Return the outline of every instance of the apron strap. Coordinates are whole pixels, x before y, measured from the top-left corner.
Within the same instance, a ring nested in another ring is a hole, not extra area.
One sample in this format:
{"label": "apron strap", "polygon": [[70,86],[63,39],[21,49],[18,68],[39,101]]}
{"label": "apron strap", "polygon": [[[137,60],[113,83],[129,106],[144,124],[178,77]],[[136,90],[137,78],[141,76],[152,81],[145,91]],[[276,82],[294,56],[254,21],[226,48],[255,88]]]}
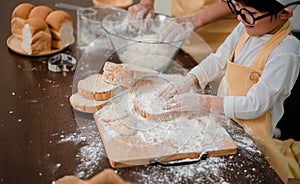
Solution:
{"label": "apron strap", "polygon": [[242,36],[237,44],[236,49],[234,50],[229,58],[229,61],[234,62],[234,58],[237,53],[238,53],[241,48],[246,42],[249,38],[250,37],[247,33],[246,31]]}
{"label": "apron strap", "polygon": [[[291,31],[291,25],[290,21],[288,21],[274,34],[260,50],[257,54],[252,64],[252,67],[258,69],[261,71],[263,70],[268,58],[272,51]],[[234,60],[235,55],[238,53],[242,46],[246,43],[250,36],[245,32],[240,39],[236,47],[235,52],[234,50],[229,58],[229,61],[233,62]]]}
{"label": "apron strap", "polygon": [[248,32],[245,32],[240,39],[238,43],[234,52],[237,53],[238,53],[241,48],[246,42],[249,38],[250,36],[246,33]]}
{"label": "apron strap", "polygon": [[288,21],[267,41],[267,42],[260,50],[256,56],[252,64],[252,67],[259,69],[261,71],[263,70],[269,56],[273,50],[286,36],[290,34],[291,30],[291,25],[290,21]]}

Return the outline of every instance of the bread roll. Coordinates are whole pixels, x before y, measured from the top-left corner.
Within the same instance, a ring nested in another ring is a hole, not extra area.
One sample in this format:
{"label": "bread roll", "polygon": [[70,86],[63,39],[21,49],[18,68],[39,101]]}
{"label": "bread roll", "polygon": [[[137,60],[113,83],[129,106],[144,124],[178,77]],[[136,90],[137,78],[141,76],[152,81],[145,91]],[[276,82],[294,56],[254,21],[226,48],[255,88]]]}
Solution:
{"label": "bread roll", "polygon": [[46,21],[49,26],[51,32],[52,38],[52,48],[54,48],[58,49],[66,47],[70,45],[74,42],[74,38],[73,33],[74,32],[73,23],[71,16],[66,12],[62,10],[57,10],[53,11],[47,16]]}
{"label": "bread roll", "polygon": [[103,171],[96,175],[91,178],[88,183],[99,184],[134,184],[134,182],[129,182],[124,180],[117,174],[116,174],[114,170],[110,169],[104,169]]}
{"label": "bread roll", "polygon": [[105,82],[102,78],[102,74],[94,74],[84,79],[79,81],[78,86],[78,91],[83,97],[88,99],[91,100],[106,100],[112,97],[114,89],[118,88],[116,87],[118,86]]}
{"label": "bread roll", "polygon": [[13,10],[11,20],[11,31],[13,35],[14,36],[18,38],[22,38],[22,30],[24,26],[26,20],[27,20],[31,10],[34,8],[34,5],[29,3],[21,3]]}
{"label": "bread roll", "polygon": [[83,180],[78,178],[74,176],[68,175],[61,178],[56,181],[55,184],[86,184],[90,183],[91,184],[133,184],[133,183],[125,181],[117,174],[111,169],[105,169],[99,173],[91,178],[92,179]]}
{"label": "bread roll", "polygon": [[46,52],[51,50],[51,34],[47,24],[43,19],[35,18],[30,18],[25,21],[25,23],[24,27],[22,31],[23,38],[22,43],[22,48],[26,53],[30,55],[34,55],[38,54],[42,52]]}
{"label": "bread roll", "polygon": [[47,6],[41,5],[39,6],[35,6],[30,12],[28,16],[28,18],[40,18],[44,20],[46,20],[46,18],[52,11],[52,9]]}

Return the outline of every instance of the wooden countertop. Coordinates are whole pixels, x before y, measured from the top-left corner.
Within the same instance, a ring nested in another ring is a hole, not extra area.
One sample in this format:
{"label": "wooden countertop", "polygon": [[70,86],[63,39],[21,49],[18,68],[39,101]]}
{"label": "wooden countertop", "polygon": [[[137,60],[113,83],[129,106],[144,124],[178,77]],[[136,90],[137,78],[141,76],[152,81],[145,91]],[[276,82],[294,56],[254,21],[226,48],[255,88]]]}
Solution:
{"label": "wooden countertop", "polygon": [[[1,1],[1,25],[0,84],[1,88],[0,93],[1,104],[0,109],[0,183],[10,184],[23,183],[34,183],[41,184],[50,183],[65,175],[75,175],[81,178],[89,178],[106,168],[110,167],[95,124],[92,115],[74,111],[69,103],[69,98],[72,93],[74,73],[55,73],[48,71],[47,64],[49,56],[39,57],[29,57],[16,54],[6,46],[6,40],[10,35],[10,19],[11,13],[15,6],[24,1],[18,0]],[[274,183],[281,183],[279,178],[243,130],[233,122],[229,121],[225,127],[238,146],[238,153],[234,155],[210,158],[197,164],[166,168],[159,166],[141,166],[129,168],[117,169],[118,173],[125,179],[142,183]],[[32,0],[28,2],[38,5],[42,4],[56,9],[54,6],[59,0]],[[75,44],[63,51],[79,59],[82,53]],[[93,1],[77,1],[67,0],[63,2],[84,6],[91,6]],[[75,21],[75,11],[68,11]]]}

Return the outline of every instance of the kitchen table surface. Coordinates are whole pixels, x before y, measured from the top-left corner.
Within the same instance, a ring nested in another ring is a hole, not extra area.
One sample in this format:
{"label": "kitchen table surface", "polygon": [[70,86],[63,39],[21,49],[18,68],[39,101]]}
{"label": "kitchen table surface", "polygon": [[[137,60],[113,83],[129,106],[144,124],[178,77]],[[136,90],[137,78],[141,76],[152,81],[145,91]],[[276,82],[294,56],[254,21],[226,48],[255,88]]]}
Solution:
{"label": "kitchen table surface", "polygon": [[[73,86],[74,72],[56,73],[49,71],[47,62],[50,56],[32,57],[20,55],[10,50],[6,45],[6,41],[11,34],[10,23],[12,10],[20,3],[25,1],[17,0],[1,1],[1,11],[0,80],[0,160],[0,183],[7,184],[14,184],[18,183],[31,184],[35,183],[40,184],[54,183],[57,179],[66,175],[74,175],[83,179],[89,178],[106,168],[110,168],[95,122],[91,114],[86,114],[74,111],[69,102]],[[198,163],[189,165],[172,167],[152,166],[139,166],[119,169],[115,169],[124,179],[141,183],[273,183],[281,183],[280,179],[243,130],[232,121],[228,121],[223,125],[238,146],[238,152],[234,155],[218,157],[211,157]],[[30,3],[37,5],[46,5],[57,10],[55,4],[61,2],[57,0],[31,0]],[[79,60],[82,55],[82,51],[76,48],[76,43],[62,51],[73,56]],[[63,2],[84,6],[92,6],[92,1],[85,0],[78,1],[67,0]],[[65,10],[71,15],[76,26],[76,13],[72,10]],[[178,56],[179,60],[186,58]]]}

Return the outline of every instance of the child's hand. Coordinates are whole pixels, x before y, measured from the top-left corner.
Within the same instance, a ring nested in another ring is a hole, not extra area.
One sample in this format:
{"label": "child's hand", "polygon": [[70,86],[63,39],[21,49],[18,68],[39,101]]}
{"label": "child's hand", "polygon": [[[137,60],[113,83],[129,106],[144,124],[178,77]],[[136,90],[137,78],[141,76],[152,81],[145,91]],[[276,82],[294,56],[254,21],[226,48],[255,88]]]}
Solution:
{"label": "child's hand", "polygon": [[159,99],[163,99],[166,100],[172,97],[177,94],[186,93],[184,92],[189,92],[191,88],[194,84],[195,83],[194,80],[195,80],[193,76],[188,74],[183,78],[182,79],[175,82],[171,82],[167,85],[168,86],[160,91],[159,91],[158,95],[157,95]]}
{"label": "child's hand", "polygon": [[174,42],[182,40],[184,40],[189,37],[193,30],[194,30],[194,26],[193,25],[190,21],[181,19],[177,19],[179,20],[181,20],[178,22],[176,18],[175,20],[174,18],[173,20],[169,21],[166,25],[162,27],[160,33],[159,38],[161,41],[168,42]]}
{"label": "child's hand", "polygon": [[166,104],[165,109],[166,110],[173,112],[208,112],[210,108],[211,104],[210,102],[211,102],[210,96],[206,95],[202,95],[195,93],[184,93],[174,96],[175,97],[169,99],[165,104]]}

